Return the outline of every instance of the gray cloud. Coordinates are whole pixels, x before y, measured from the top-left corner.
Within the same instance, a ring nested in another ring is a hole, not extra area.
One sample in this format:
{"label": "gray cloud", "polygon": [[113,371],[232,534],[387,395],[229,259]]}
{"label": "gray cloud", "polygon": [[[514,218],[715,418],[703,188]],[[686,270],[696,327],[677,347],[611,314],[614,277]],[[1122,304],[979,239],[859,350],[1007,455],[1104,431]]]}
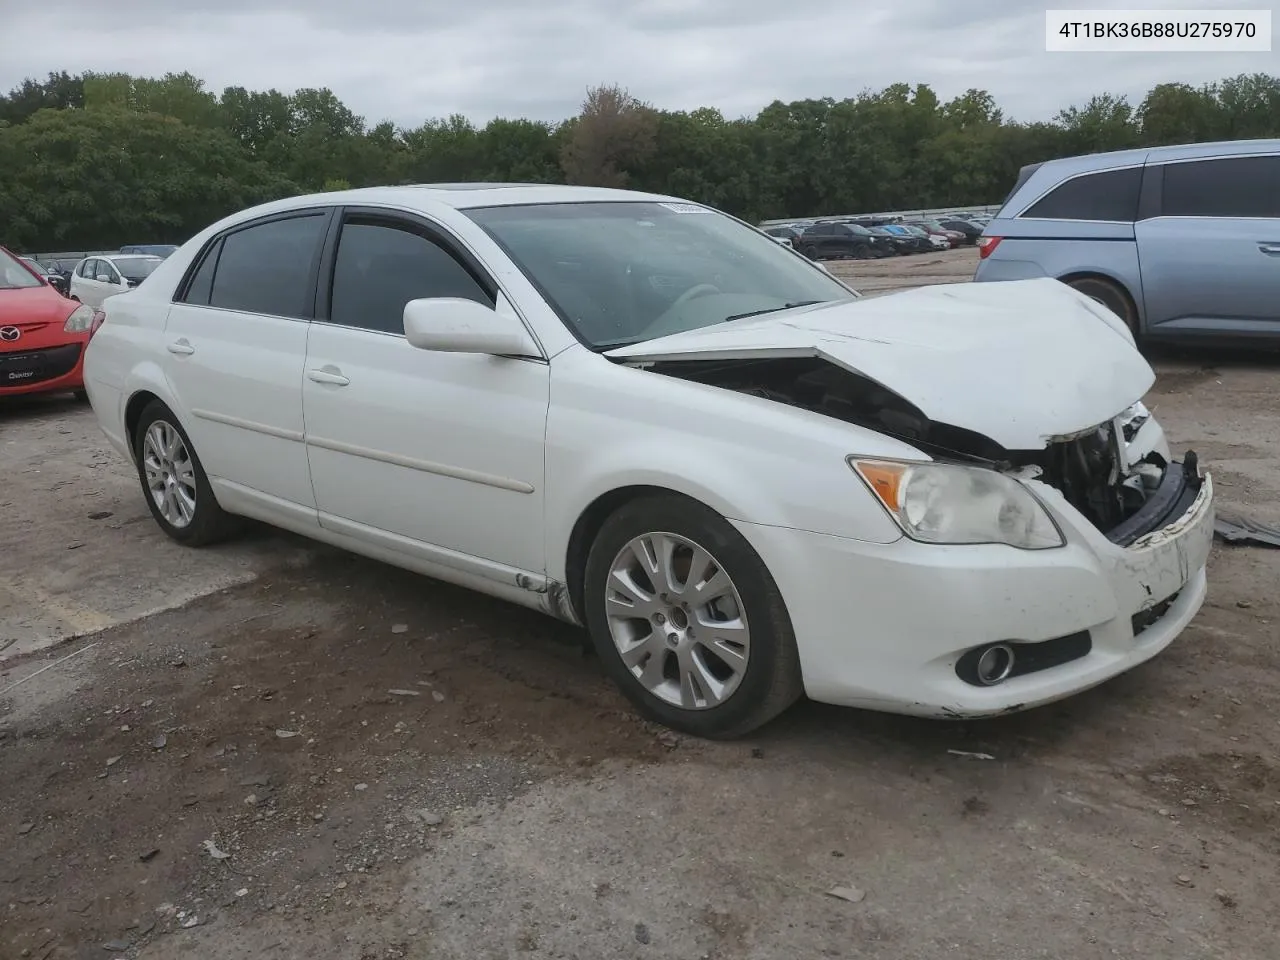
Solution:
{"label": "gray cloud", "polygon": [[[1059,109],[1102,91],[1128,95],[1135,103],[1154,84],[1177,79],[1195,84],[1242,72],[1274,70],[1275,54],[1049,54],[1044,51],[1044,8],[1001,0],[902,0],[881,5],[819,0],[797,4],[765,0],[544,0],[538,6],[516,0],[435,0],[181,0],[116,0],[107,19],[93,0],[51,0],[7,7],[0,39],[0,89],[53,70],[119,70],[148,76],[190,69],[216,92],[231,84],[257,89],[327,86],[371,123],[387,117],[406,127],[457,112],[481,123],[495,116],[559,120],[576,112],[588,85],[614,81],[661,108],[716,106],[730,117],[753,114],[772,100],[849,96],[896,82],[929,83],[944,101],[974,86],[989,90],[1009,117],[1028,120],[1051,118]],[[1134,1],[1054,0],[1054,8],[1124,8]],[[1209,6],[1207,0],[1161,0],[1163,8]]]}

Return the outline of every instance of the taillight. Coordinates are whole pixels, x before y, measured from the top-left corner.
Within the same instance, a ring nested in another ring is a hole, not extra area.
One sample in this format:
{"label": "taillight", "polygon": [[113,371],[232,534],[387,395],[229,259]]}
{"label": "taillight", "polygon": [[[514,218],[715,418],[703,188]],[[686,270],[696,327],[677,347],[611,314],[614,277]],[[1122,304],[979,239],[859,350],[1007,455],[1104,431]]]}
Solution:
{"label": "taillight", "polygon": [[986,259],[998,246],[1003,238],[996,236],[981,236],[977,242],[978,250],[980,259]]}

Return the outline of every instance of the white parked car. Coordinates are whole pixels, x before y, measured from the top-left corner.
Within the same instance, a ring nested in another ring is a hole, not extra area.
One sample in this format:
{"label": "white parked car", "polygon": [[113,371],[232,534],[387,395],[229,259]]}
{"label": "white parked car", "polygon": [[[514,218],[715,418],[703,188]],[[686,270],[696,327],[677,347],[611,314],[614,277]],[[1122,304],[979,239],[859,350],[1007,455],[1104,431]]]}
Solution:
{"label": "white parked car", "polygon": [[69,287],[69,296],[90,306],[100,307],[107,298],[126,292],[136,287],[163,262],[163,258],[150,255],[112,254],[88,257],[78,263],[71,276]]}
{"label": "white parked car", "polygon": [[1154,656],[1179,634],[1202,604],[1212,532],[1212,483],[1191,454],[1174,461],[1160,427],[1140,402],[1155,378],[1120,319],[1056,280],[942,286],[866,299],[751,226],[700,205],[656,195],[582,187],[465,184],[376,188],[292,198],[250,209],[209,227],[161,264],[143,287],[112,299],[86,357],[86,387],[106,437],[136,466],[148,508],[169,537],[196,546],[227,535],[243,515],[585,625],[609,673],[646,715],[699,736],[735,736],[766,722],[803,694],[825,702],[937,717],[997,715],[1074,694]]}

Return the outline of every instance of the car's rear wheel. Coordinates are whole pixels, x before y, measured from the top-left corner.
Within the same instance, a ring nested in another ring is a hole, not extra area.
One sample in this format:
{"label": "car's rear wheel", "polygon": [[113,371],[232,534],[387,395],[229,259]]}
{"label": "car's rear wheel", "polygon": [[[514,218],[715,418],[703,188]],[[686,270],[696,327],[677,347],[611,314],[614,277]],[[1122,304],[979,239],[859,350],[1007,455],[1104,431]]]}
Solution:
{"label": "car's rear wheel", "polygon": [[1122,319],[1136,338],[1138,334],[1136,307],[1126,291],[1113,281],[1098,277],[1089,276],[1073,278],[1067,281],[1069,286],[1106,307]]}
{"label": "car's rear wheel", "polygon": [[817,261],[819,259],[816,247],[812,245],[805,245],[800,248],[800,251],[804,256],[813,261]]}
{"label": "car's rear wheel", "polygon": [[644,715],[675,729],[712,739],[742,736],[777,716],[800,696],[803,689],[795,638],[782,596],[762,560],[737,530],[708,507],[678,495],[639,498],[621,507],[603,525],[588,555],[584,579],[584,612],[590,634],[608,673]]}
{"label": "car's rear wheel", "polygon": [[134,433],[133,442],[136,466],[148,508],[164,532],[173,539],[190,546],[202,546],[222,540],[234,532],[238,525],[237,519],[223,511],[216,500],[203,467],[187,434],[172,411],[160,400],[152,400],[142,411]]}

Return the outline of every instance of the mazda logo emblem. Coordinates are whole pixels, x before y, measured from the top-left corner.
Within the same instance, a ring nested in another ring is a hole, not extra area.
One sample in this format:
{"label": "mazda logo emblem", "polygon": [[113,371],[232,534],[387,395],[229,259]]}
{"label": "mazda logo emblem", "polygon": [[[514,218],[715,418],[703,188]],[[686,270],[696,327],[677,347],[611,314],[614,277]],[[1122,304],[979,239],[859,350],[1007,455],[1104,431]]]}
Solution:
{"label": "mazda logo emblem", "polygon": [[15,326],[0,327],[0,341],[11,342],[18,340],[21,335],[21,331]]}

